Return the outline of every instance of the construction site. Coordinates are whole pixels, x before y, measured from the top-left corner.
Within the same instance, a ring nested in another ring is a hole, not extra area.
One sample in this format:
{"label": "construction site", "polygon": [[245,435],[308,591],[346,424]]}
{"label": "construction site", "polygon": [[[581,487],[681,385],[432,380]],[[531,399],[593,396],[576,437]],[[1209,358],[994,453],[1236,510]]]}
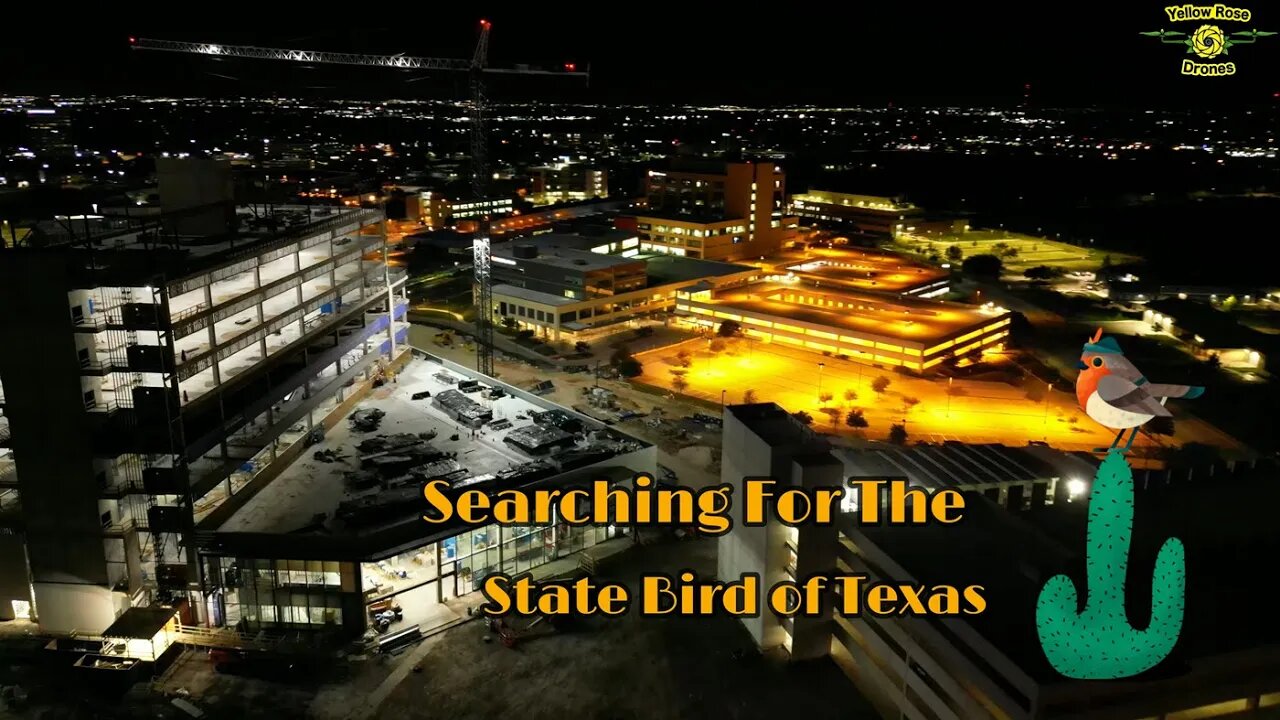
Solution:
{"label": "construction site", "polygon": [[447,479],[453,491],[523,488],[607,479],[627,483],[637,472],[656,473],[654,447],[514,387],[475,374],[451,362],[418,356],[310,442],[298,459],[273,473],[274,479],[213,530],[204,559],[214,583],[214,624],[254,633],[265,628],[316,625],[374,637],[407,629],[429,630],[460,618],[466,607],[450,602],[475,591],[486,573],[522,573],[624,534],[627,528],[550,526],[522,528],[435,526],[422,522],[421,486],[428,479]]}

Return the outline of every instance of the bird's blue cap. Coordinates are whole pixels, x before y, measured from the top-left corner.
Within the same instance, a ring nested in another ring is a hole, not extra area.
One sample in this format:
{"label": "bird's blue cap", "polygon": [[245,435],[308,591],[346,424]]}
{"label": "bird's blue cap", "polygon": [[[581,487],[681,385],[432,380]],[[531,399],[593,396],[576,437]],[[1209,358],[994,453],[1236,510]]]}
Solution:
{"label": "bird's blue cap", "polygon": [[1087,353],[1102,354],[1124,354],[1117,341],[1113,337],[1107,336],[1095,342],[1089,342],[1084,345],[1084,351]]}

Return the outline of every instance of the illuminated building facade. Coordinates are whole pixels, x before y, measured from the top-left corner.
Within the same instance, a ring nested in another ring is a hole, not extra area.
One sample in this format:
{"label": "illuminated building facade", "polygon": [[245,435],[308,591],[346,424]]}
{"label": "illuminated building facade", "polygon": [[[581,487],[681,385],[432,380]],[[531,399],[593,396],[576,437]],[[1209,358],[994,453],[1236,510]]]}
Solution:
{"label": "illuminated building facade", "polygon": [[714,328],[729,319],[740,323],[745,335],[766,342],[775,342],[879,366],[899,367],[926,374],[948,359],[963,357],[1004,342],[1009,334],[1010,315],[1001,308],[975,308],[956,304],[855,292],[833,288],[814,288],[801,285],[794,277],[718,289],[702,288],[677,293],[676,313],[691,324]]}
{"label": "illuminated building facade", "polygon": [[807,193],[792,195],[790,199],[791,211],[800,217],[814,221],[849,225],[866,234],[894,237],[900,232],[908,232],[914,229],[915,222],[924,219],[922,210],[897,198],[861,195],[815,190],[811,190]]}
{"label": "illuminated building facade", "polygon": [[666,171],[650,170],[647,181],[648,210],[635,215],[642,250],[717,261],[731,261],[758,257],[774,253],[795,235],[797,219],[784,214],[785,174],[770,162],[718,163],[677,162]]}
{"label": "illuminated building facade", "polygon": [[440,229],[451,226],[460,220],[472,219],[487,215],[494,217],[505,217],[513,212],[513,199],[504,197],[496,197],[477,200],[451,200],[440,191],[422,191],[406,197],[406,215],[408,219],[418,221],[430,229]]}
{"label": "illuminated building facade", "polygon": [[530,200],[536,204],[545,204],[607,197],[609,193],[608,184],[608,174],[606,170],[581,163],[570,162],[566,160],[552,165],[531,168],[529,172],[531,184]]}

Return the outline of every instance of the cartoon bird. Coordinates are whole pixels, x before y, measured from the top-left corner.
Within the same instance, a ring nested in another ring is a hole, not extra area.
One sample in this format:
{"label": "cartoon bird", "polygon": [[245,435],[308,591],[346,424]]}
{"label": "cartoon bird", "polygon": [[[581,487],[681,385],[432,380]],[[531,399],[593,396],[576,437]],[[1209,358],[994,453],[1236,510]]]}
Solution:
{"label": "cartoon bird", "polygon": [[1080,371],[1076,381],[1076,391],[1079,405],[1093,420],[1108,428],[1120,430],[1110,448],[1116,448],[1127,430],[1132,432],[1124,448],[1125,452],[1131,447],[1141,426],[1153,418],[1172,416],[1164,404],[1168,398],[1196,398],[1203,394],[1205,388],[1196,386],[1150,383],[1126,357],[1114,338],[1102,336],[1101,328],[1083,347],[1083,351],[1078,367]]}

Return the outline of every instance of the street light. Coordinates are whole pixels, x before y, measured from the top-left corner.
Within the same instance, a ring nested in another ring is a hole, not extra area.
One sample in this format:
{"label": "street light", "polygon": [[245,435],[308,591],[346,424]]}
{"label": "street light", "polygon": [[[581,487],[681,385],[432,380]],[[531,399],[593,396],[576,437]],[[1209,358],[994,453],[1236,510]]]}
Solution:
{"label": "street light", "polygon": [[822,372],[825,367],[825,362],[818,362],[818,392],[819,398],[821,398],[822,390]]}
{"label": "street light", "polygon": [[946,417],[950,420],[950,408],[952,392],[954,377],[948,377],[947,405],[946,413]]}

